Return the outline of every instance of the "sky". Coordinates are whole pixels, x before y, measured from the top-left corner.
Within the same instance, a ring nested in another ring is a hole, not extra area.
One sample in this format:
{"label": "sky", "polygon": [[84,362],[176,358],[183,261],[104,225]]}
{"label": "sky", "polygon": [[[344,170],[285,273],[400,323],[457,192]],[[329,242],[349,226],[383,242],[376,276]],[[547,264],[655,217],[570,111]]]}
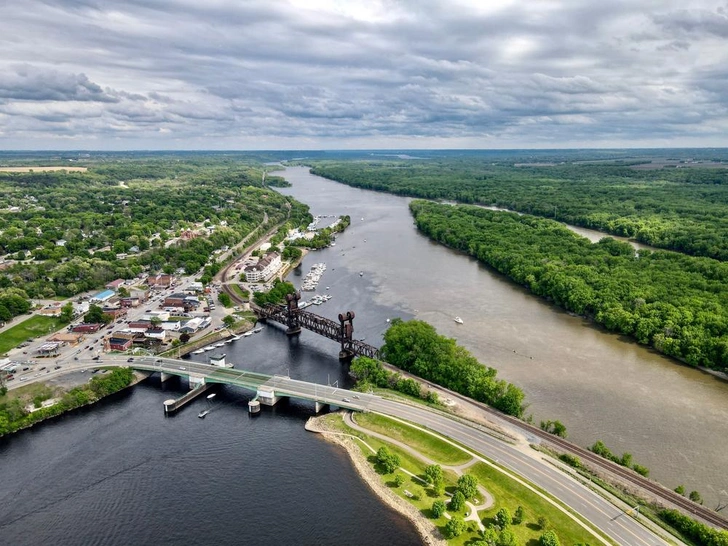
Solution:
{"label": "sky", "polygon": [[700,0],[232,0],[8,0],[0,5],[0,149],[261,149],[703,147],[728,147],[728,1]]}

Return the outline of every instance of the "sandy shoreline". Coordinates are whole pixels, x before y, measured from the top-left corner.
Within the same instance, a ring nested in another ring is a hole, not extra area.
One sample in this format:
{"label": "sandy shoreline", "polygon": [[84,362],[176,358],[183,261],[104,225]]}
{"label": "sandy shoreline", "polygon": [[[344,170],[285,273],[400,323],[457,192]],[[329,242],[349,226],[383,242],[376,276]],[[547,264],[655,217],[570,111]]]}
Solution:
{"label": "sandy shoreline", "polygon": [[414,526],[426,546],[444,546],[448,543],[442,538],[441,534],[434,524],[420,513],[416,508],[394,493],[382,483],[381,478],[369,464],[359,447],[352,438],[337,431],[331,431],[320,417],[310,417],[305,426],[306,430],[319,433],[327,440],[344,448],[348,455],[356,472],[382,502],[408,519]]}

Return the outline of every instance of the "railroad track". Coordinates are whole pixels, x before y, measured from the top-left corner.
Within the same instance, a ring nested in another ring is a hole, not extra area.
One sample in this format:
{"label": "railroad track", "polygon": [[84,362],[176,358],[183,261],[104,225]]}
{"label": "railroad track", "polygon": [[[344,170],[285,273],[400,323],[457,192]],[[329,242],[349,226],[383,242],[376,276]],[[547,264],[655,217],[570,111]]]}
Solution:
{"label": "railroad track", "polygon": [[[508,422],[569,454],[577,456],[582,460],[607,471],[625,481],[644,489],[658,498],[679,508],[688,515],[699,518],[705,522],[719,529],[728,530],[728,520],[720,514],[702,505],[696,503],[650,479],[646,478],[627,468],[617,464],[571,442],[544,431],[517,418],[505,414],[487,405],[413,375],[406,374],[417,380],[440,390],[446,391],[450,396],[475,405],[490,414]],[[404,372],[390,365],[389,366],[400,373]]]}

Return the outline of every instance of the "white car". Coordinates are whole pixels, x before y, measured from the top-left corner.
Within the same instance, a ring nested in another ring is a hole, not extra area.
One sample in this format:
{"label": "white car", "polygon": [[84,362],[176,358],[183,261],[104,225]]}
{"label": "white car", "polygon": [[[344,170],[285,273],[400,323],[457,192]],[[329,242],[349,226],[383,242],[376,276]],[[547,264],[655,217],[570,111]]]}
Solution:
{"label": "white car", "polygon": [[181,366],[178,368],[181,370],[186,370],[186,368]]}

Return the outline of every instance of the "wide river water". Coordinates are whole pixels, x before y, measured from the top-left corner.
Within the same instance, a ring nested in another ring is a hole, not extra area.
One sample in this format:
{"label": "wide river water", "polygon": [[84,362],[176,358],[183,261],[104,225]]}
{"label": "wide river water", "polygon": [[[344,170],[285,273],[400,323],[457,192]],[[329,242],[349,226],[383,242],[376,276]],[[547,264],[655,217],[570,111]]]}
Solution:
{"label": "wide river water", "polygon": [[[307,256],[304,267],[321,260],[328,264],[319,292],[328,285],[335,298],[315,310],[334,318],[338,311],[356,310],[355,329],[372,344],[379,345],[388,317],[419,318],[435,326],[440,333],[455,338],[483,362],[498,369],[499,376],[523,388],[535,420],[558,419],[565,423],[571,440],[585,447],[600,439],[615,453],[632,452],[635,461],[649,468],[652,477],[671,488],[683,483],[688,491],[698,490],[711,507],[728,496],[728,382],[679,364],[618,335],[610,334],[579,317],[563,312],[471,258],[430,241],[416,230],[408,210],[409,199],[345,186],[310,174],[305,167],[288,167],[283,175],[293,186],[282,191],[310,205],[313,214],[349,214],[353,225],[339,237],[335,246]],[[459,315],[465,323],[459,326],[452,319]],[[594,231],[583,235],[597,241]]]}
{"label": "wide river water", "polygon": [[[96,405],[0,440],[3,479],[0,483],[0,543],[19,545],[54,544],[226,544],[255,543],[317,545],[334,544],[419,544],[412,526],[382,505],[356,475],[343,452],[302,428],[313,411],[312,404],[285,400],[249,419],[245,406],[252,393],[222,387],[210,414],[202,420],[196,414],[209,406],[206,399],[196,401],[172,418],[163,417],[162,401],[187,389],[185,381],[170,381],[163,390],[155,378]],[[683,482],[689,490],[699,489],[709,505],[726,496],[728,385],[707,374],[678,365],[618,336],[610,335],[535,298],[473,260],[429,241],[415,230],[404,198],[352,188],[311,175],[306,168],[288,168],[284,175],[294,186],[280,190],[310,205],[313,214],[350,214],[353,225],[338,237],[336,246],[308,254],[290,279],[297,285],[314,262],[328,263],[317,292],[334,296],[328,303],[309,309],[333,319],[341,311],[355,310],[355,336],[379,346],[389,317],[422,318],[469,349],[482,361],[499,369],[500,376],[523,387],[535,419],[559,419],[567,425],[570,439],[584,446],[602,438],[615,452],[632,451],[636,461],[649,467],[654,477],[672,487]],[[259,333],[226,346],[227,360],[242,368],[318,382],[349,382],[335,343],[305,331],[293,340],[272,324]],[[454,315],[462,316],[464,325],[454,324]]]}

